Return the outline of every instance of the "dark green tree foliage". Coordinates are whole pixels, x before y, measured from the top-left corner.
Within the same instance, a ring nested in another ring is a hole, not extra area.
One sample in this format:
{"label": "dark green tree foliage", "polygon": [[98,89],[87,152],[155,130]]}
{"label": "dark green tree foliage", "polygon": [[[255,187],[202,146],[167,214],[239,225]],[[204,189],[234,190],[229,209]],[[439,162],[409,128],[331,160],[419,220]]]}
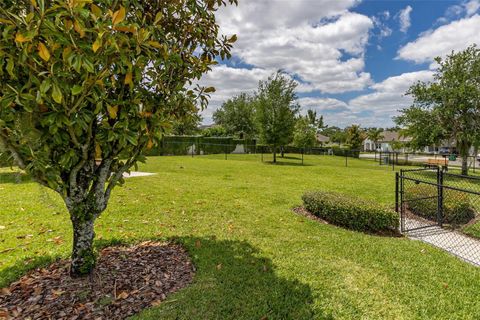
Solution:
{"label": "dark green tree foliage", "polygon": [[193,135],[199,132],[198,126],[199,126],[202,120],[201,115],[197,112],[188,113],[174,119],[173,126],[171,132],[173,135],[182,136],[186,136]]}
{"label": "dark green tree foliage", "polygon": [[256,133],[255,113],[255,109],[252,97],[248,96],[246,93],[243,93],[228,100],[218,109],[214,112],[213,117],[215,123],[224,127],[228,135],[235,136],[241,139],[254,137]]}
{"label": "dark green tree foliage", "polygon": [[351,150],[358,151],[362,148],[362,144],[365,138],[365,134],[362,130],[359,125],[353,125],[346,129],[347,137],[346,142],[350,147]]}
{"label": "dark green tree foliage", "polygon": [[435,59],[439,66],[434,76],[434,81],[430,83],[419,82],[411,86],[407,93],[415,98],[413,104],[410,108],[402,110],[400,116],[396,120],[413,139],[413,144],[419,147],[438,142],[443,139],[451,139],[456,141],[457,148],[462,158],[462,174],[468,174],[468,162],[467,158],[470,148],[478,139],[480,131],[480,49],[473,45],[460,52],[453,52],[444,59],[439,57]]}
{"label": "dark green tree foliage", "polygon": [[333,127],[329,127],[322,130],[321,133],[322,134],[330,138],[330,141],[335,143],[342,144],[346,142],[346,138],[347,136],[345,130],[335,126],[331,126]]}
{"label": "dark green tree foliage", "polygon": [[316,142],[316,129],[312,126],[309,117],[300,117],[296,122],[294,131],[293,144],[295,147],[302,148],[311,148],[315,146]]}
{"label": "dark green tree foliage", "polygon": [[277,72],[266,81],[260,81],[258,91],[255,98],[255,105],[257,112],[257,120],[261,141],[273,148],[273,162],[276,163],[276,152],[277,147],[284,146],[292,142],[294,129],[296,120],[296,115],[300,109],[297,99],[296,91],[297,83],[281,72]]}
{"label": "dark green tree foliage", "polygon": [[196,105],[204,107],[213,88],[192,87],[194,82],[213,66],[217,57],[228,58],[235,36],[228,38],[221,36],[215,18],[215,11],[220,6],[237,0],[156,0],[152,1],[132,0],[50,0],[8,1],[0,2],[0,143],[14,158],[19,167],[25,170],[38,182],[56,191],[63,199],[69,212],[73,227],[72,275],[90,274],[95,262],[95,255],[93,251],[94,221],[106,208],[113,188],[122,182],[122,174],[144,158],[144,152],[158,143],[164,131],[170,129],[174,120],[197,111]]}
{"label": "dark green tree foliage", "polygon": [[214,126],[207,128],[201,131],[201,135],[204,137],[227,137],[228,135],[227,130],[221,125],[214,125]]}

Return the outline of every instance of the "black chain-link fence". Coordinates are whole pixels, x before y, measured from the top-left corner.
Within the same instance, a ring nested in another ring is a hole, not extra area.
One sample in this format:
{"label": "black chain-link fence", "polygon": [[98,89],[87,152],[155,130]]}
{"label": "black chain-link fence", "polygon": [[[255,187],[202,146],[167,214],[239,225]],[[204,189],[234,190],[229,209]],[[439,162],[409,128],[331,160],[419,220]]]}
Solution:
{"label": "black chain-link fence", "polygon": [[342,157],[345,161],[345,165],[348,165],[348,158],[355,158],[359,159],[361,152],[358,150],[352,150],[348,148],[338,147],[326,147],[304,148],[289,146],[271,146],[256,144],[252,144],[241,142],[235,143],[235,141],[223,140],[218,139],[216,143],[208,142],[204,142],[204,139],[197,140],[175,141],[162,141],[158,147],[153,149],[149,153],[150,156],[189,156],[194,157],[208,155],[221,155],[223,159],[228,159],[230,155],[249,155],[247,154],[257,155],[263,161],[271,161],[271,155],[275,152],[280,160],[284,155],[295,155],[294,158],[303,163],[305,155],[328,155]]}
{"label": "black chain-link fence", "polygon": [[402,169],[396,176],[396,206],[401,218],[401,231],[407,235],[439,247],[471,263],[480,266],[480,223],[478,219],[480,211],[480,177],[474,176],[464,176],[444,171],[440,168]]}
{"label": "black chain-link fence", "polygon": [[[360,157],[363,159],[368,159],[377,162],[381,165],[400,166],[410,166],[433,167],[441,167],[447,171],[450,169],[461,169],[463,158],[456,154],[421,153],[419,152],[401,152],[379,151],[377,152],[363,152]],[[471,155],[466,157],[467,166],[469,171],[476,173],[480,166],[479,158]]]}

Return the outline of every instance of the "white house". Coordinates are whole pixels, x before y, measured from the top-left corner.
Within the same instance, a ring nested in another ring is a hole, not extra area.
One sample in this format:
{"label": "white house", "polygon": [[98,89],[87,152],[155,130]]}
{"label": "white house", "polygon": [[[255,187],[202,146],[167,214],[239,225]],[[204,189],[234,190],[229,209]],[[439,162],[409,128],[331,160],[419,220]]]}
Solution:
{"label": "white house", "polygon": [[392,142],[410,142],[412,138],[400,136],[399,132],[393,131],[383,131],[381,135],[381,139],[379,141],[375,142],[367,138],[363,142],[363,151],[381,151],[385,152],[390,151],[398,151],[405,152],[406,147],[403,147],[399,150],[394,150],[392,146]]}

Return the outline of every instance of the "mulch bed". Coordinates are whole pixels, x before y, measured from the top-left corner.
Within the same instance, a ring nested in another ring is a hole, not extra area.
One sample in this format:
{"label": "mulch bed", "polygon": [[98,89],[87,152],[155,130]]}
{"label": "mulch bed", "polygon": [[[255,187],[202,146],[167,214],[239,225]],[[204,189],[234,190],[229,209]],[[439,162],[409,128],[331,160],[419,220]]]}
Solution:
{"label": "mulch bed", "polygon": [[190,283],[194,275],[194,267],[184,249],[180,245],[154,242],[149,241],[130,247],[110,247],[103,249],[100,253],[96,268],[90,276],[81,278],[70,278],[69,273],[69,261],[59,261],[46,268],[37,269],[29,273],[7,288],[0,289],[0,319],[123,319],[137,313],[143,309],[160,304],[168,294],[177,291]]}

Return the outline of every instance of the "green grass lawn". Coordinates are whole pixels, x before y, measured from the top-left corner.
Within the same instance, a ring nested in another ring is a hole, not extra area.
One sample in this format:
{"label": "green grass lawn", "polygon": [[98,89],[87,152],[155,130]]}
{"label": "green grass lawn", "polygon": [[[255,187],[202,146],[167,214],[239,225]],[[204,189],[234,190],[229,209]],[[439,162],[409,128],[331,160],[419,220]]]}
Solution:
{"label": "green grass lawn", "polygon": [[[301,204],[301,195],[305,190],[318,189],[332,190],[375,200],[382,204],[394,206],[394,171],[371,161],[350,159],[346,169],[343,158],[324,156],[306,156],[304,167],[296,157],[290,157],[277,166],[261,162],[259,156],[231,156],[225,161],[222,156],[150,158],[139,170],[159,173],[154,176],[128,179],[125,186],[115,190],[108,209],[96,223],[97,245],[120,241],[138,241],[142,239],[174,239],[184,244],[198,269],[192,285],[170,296],[166,302],[139,315],[137,319],[476,319],[480,313],[480,270],[428,245],[403,238],[380,237],[345,230],[297,216],[290,208]],[[0,175],[0,191],[1,197],[0,228],[0,286],[4,286],[35,265],[43,264],[56,257],[67,257],[70,250],[71,227],[63,204],[57,196],[22,177],[3,171]]]}

